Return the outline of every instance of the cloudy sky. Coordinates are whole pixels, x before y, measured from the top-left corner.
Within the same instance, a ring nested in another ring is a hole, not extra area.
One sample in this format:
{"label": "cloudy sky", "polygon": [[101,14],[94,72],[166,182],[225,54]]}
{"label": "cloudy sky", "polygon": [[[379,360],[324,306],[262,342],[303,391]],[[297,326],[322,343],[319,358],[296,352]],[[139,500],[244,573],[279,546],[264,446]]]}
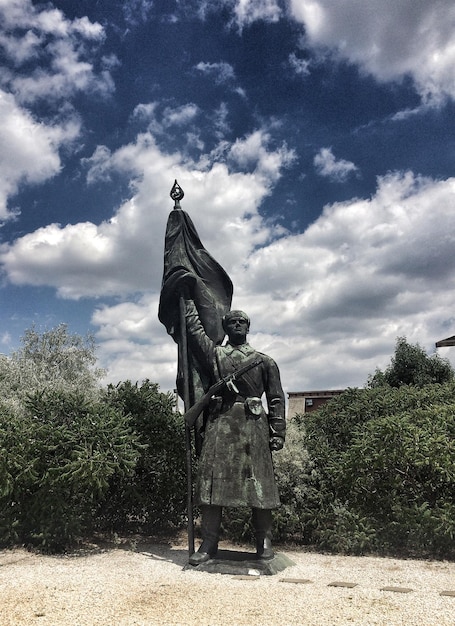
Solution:
{"label": "cloudy sky", "polygon": [[[65,321],[72,332],[96,334],[100,364],[108,368],[108,381],[152,379],[164,390],[174,389],[177,348],[157,319],[165,225],[173,204],[168,194],[176,178],[186,193],[182,206],[191,216],[207,249],[225,268],[234,282],[234,307],[247,310],[252,320],[251,344],[277,359],[286,391],[362,386],[371,372],[389,363],[398,335],[433,352],[435,341],[455,334],[455,5],[452,0],[171,0],[68,0],[40,3],[29,0],[0,0],[0,264],[0,352],[7,354],[18,347],[24,330],[35,324],[41,331]],[[455,364],[455,347],[439,350]]]}

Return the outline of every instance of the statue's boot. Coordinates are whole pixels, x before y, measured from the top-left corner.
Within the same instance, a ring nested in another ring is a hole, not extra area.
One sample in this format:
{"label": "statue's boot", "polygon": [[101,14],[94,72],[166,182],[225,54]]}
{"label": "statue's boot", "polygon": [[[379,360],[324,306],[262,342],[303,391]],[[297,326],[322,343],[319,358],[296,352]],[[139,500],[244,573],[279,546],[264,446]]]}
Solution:
{"label": "statue's boot", "polygon": [[218,548],[219,535],[222,515],[222,507],[213,505],[204,505],[201,507],[202,517],[202,521],[201,528],[203,540],[198,550],[190,556],[189,561],[190,565],[198,565],[207,561],[216,555]]}
{"label": "statue's boot", "polygon": [[269,509],[263,509],[253,508],[252,517],[253,526],[255,530],[256,542],[256,550],[257,558],[265,560],[270,560],[274,558],[274,553],[272,545],[272,511]]}

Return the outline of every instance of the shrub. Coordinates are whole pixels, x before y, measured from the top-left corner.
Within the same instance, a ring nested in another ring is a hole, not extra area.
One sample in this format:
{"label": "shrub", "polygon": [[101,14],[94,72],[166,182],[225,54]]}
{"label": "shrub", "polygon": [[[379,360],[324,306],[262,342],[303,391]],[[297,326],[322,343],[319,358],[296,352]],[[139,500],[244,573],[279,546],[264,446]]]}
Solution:
{"label": "shrub", "polygon": [[277,541],[290,541],[307,542],[310,538],[309,531],[314,509],[318,508],[320,500],[320,495],[317,489],[317,472],[305,446],[305,433],[301,418],[297,417],[288,423],[285,447],[273,455],[276,477],[280,495],[281,505],[274,513],[274,535]]}
{"label": "shrub", "polygon": [[160,393],[158,384],[146,380],[139,384],[128,381],[120,383],[116,386],[110,385],[107,390],[105,400],[109,406],[121,411],[123,415],[129,416],[129,421],[140,443],[140,454],[133,473],[111,483],[111,487],[103,511],[103,525],[117,531],[136,530],[146,533],[152,533],[180,528],[184,522],[186,514],[186,490],[185,439],[183,418],[175,409],[175,402],[171,394]]}
{"label": "shrub", "polygon": [[455,508],[455,407],[437,405],[431,408],[423,408],[377,419],[366,424],[361,435],[357,435],[349,448],[339,460],[344,466],[344,476],[356,476],[348,485],[337,483],[337,489],[343,492],[352,509],[371,520],[376,528],[377,540],[387,549],[421,550],[442,556],[454,548],[455,532],[455,520],[447,517],[447,513]]}
{"label": "shrub", "polygon": [[19,542],[52,551],[65,549],[80,536],[87,536],[94,530],[120,530],[134,527],[146,533],[178,527],[185,518],[186,498],[185,450],[183,418],[175,412],[173,397],[159,392],[158,385],[146,381],[139,386],[128,381],[102,390],[98,382],[104,371],[96,367],[95,346],[92,336],[71,335],[65,324],[39,334],[34,327],[25,332],[20,349],[8,357],[0,354],[0,544],[7,545]]}
{"label": "shrub", "polygon": [[454,383],[442,385],[387,387],[368,389],[351,389],[305,418],[306,444],[317,475],[317,486],[320,496],[320,507],[313,511],[313,521],[310,520],[311,542],[325,548],[350,552],[378,551],[429,554],[448,557],[455,554],[455,528],[453,515],[455,504],[455,420]]}
{"label": "shrub", "polygon": [[0,505],[0,540],[3,545],[19,542],[49,551],[62,551],[82,535],[87,536],[95,527],[99,505],[113,481],[119,480],[132,472],[137,462],[139,445],[130,428],[129,420],[119,411],[105,403],[85,398],[81,393],[58,390],[37,392],[28,398],[23,416],[18,416],[4,407],[0,419]]}

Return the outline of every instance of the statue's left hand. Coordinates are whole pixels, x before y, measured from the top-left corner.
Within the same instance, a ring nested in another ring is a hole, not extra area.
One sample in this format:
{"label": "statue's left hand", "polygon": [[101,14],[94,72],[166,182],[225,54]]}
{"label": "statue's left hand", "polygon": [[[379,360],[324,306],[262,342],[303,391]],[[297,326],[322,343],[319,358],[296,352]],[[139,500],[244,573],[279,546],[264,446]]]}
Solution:
{"label": "statue's left hand", "polygon": [[280,437],[271,437],[270,440],[270,449],[273,451],[277,451],[282,449],[284,445],[284,439]]}

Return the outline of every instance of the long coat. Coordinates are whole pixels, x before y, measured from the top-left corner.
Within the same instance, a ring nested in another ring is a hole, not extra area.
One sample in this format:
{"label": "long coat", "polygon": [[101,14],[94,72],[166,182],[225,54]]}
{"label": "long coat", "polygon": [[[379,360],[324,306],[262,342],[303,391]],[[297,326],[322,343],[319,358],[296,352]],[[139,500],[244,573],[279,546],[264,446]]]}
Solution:
{"label": "long coat", "polygon": [[[250,370],[235,382],[238,392],[225,388],[218,397],[212,399],[210,407],[205,416],[206,420],[201,454],[198,465],[195,493],[197,503],[233,507],[246,506],[264,509],[276,508],[280,503],[278,491],[276,484],[270,447],[270,437],[269,418],[284,417],[285,403],[278,367],[270,357],[255,350],[246,343],[240,346],[235,346],[228,343],[224,346],[218,346],[208,338],[199,320],[196,309],[191,302],[187,307],[187,328],[190,347],[212,382],[230,374],[247,362],[262,357],[262,363]],[[268,414],[264,409],[260,400],[264,396],[267,403]]]}

